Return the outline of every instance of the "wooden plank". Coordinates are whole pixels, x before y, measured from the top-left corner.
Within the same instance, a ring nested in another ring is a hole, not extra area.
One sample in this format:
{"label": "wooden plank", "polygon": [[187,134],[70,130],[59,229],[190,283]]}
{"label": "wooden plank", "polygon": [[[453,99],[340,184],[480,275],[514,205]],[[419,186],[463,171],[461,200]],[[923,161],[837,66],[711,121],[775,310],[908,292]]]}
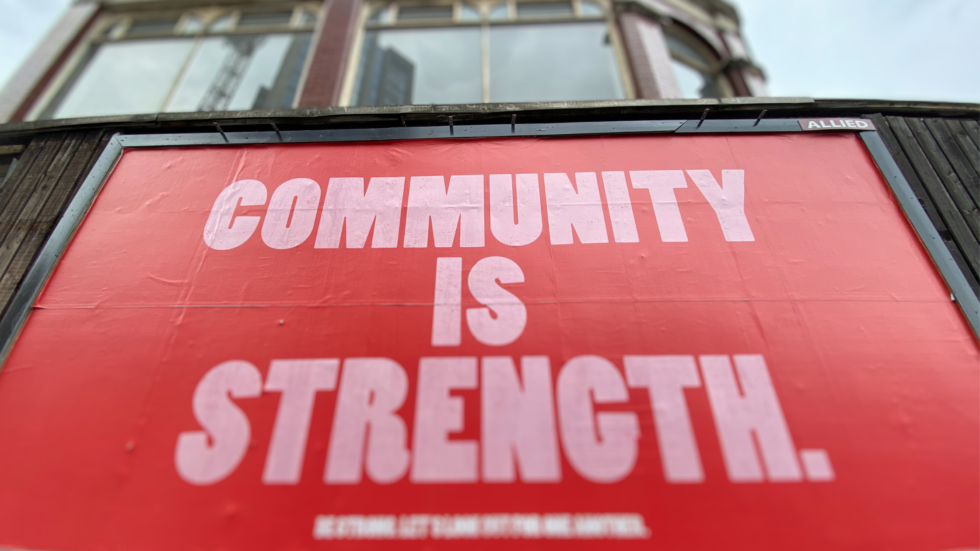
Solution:
{"label": "wooden plank", "polygon": [[0,156],[0,187],[5,183],[8,173],[15,158],[11,156]]}
{"label": "wooden plank", "polygon": [[905,177],[910,187],[943,240],[947,248],[967,280],[974,292],[980,296],[980,274],[976,274],[970,266],[939,213],[908,158],[892,131],[888,122],[883,116],[878,114],[869,116],[873,121],[883,141]]}
{"label": "wooden plank", "polygon": [[962,119],[961,123],[968,136],[976,147],[980,148],[980,124],[977,120],[969,119]]}
{"label": "wooden plank", "polygon": [[21,145],[6,145],[0,146],[0,155],[13,155],[18,154],[24,151],[25,147],[24,145]]}
{"label": "wooden plank", "polygon": [[68,205],[70,199],[74,197],[79,188],[106,147],[111,140],[114,134],[106,129],[100,129],[92,132],[95,142],[95,147],[91,154],[90,158],[84,166],[81,175],[77,178],[69,192],[69,194],[57,216],[59,220]]}
{"label": "wooden plank", "polygon": [[[12,228],[19,223],[19,214],[33,193],[35,189],[44,179],[46,174],[60,154],[64,157],[64,152],[62,146],[67,135],[62,133],[53,137],[44,144],[44,148],[37,157],[31,170],[27,171],[22,179],[15,183],[16,187],[12,191],[9,199],[0,212],[0,244]],[[60,162],[67,162],[63,157]]]}
{"label": "wooden plank", "polygon": [[908,125],[903,117],[887,117],[889,125],[928,194],[932,200],[973,273],[975,278],[980,272],[980,245],[964,219],[962,213],[950,196],[937,173],[923,151]]}
{"label": "wooden plank", "polygon": [[980,150],[969,136],[963,125],[961,120],[957,119],[945,119],[945,123],[970,161],[970,165],[980,174]]}
{"label": "wooden plank", "polygon": [[926,119],[925,124],[932,134],[949,163],[972,200],[975,206],[980,206],[980,174],[967,157],[942,119]]}
{"label": "wooden plank", "polygon": [[98,129],[85,134],[77,151],[61,177],[58,185],[45,204],[38,217],[38,224],[28,233],[12,257],[6,270],[0,278],[0,312],[5,312],[17,289],[57,222],[64,212],[71,199],[112,136]]}
{"label": "wooden plank", "polygon": [[79,142],[76,134],[66,134],[50,162],[45,164],[36,164],[31,178],[26,178],[19,191],[12,198],[10,206],[0,218],[0,247],[11,234],[26,224],[30,224],[34,215],[45,201],[74,154]]}
{"label": "wooden plank", "polygon": [[[67,196],[81,169],[85,166],[98,140],[98,136],[88,136],[89,132],[78,132],[70,135],[63,145],[55,163],[50,166],[44,180],[36,187],[34,192],[21,211],[18,223],[8,233],[5,239],[0,244],[0,274],[5,273],[14,255],[30,233],[38,233],[47,234],[54,223],[54,217],[58,211],[45,215],[44,210],[53,194],[60,187],[65,189],[59,196]],[[77,165],[80,158],[81,166]],[[74,166],[75,170],[69,170]]]}
{"label": "wooden plank", "polygon": [[46,150],[46,145],[51,136],[42,136],[34,139],[24,153],[19,159],[17,166],[10,175],[9,178],[0,189],[0,210],[9,203],[10,198],[17,188],[20,182],[26,177],[34,163],[41,153]]}
{"label": "wooden plank", "polygon": [[926,156],[962,215],[964,220],[976,239],[980,243],[980,212],[947,158],[922,119],[914,118],[905,118],[906,122],[909,126]]}

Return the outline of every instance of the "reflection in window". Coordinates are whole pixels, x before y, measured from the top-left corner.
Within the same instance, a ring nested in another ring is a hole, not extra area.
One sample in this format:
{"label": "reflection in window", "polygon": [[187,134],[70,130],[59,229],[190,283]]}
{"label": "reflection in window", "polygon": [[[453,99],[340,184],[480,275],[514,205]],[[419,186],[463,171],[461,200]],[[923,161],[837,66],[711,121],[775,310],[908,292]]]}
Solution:
{"label": "reflection in window", "polygon": [[406,7],[400,7],[398,14],[398,21],[404,21],[433,20],[448,20],[452,18],[454,8],[450,5],[444,5],[442,6],[428,6]]}
{"label": "reflection in window", "polygon": [[581,15],[585,17],[600,17],[604,15],[603,9],[595,3],[587,1],[580,1],[580,7]]}
{"label": "reflection in window", "polygon": [[101,45],[83,73],[74,84],[55,112],[52,118],[59,118],[158,112],[168,92],[192,46],[194,40],[144,40],[142,41],[109,43]]}
{"label": "reflection in window", "polygon": [[131,37],[140,37],[172,33],[177,23],[177,17],[164,19],[136,21],[132,22],[127,30],[127,35]]}
{"label": "reflection in window", "polygon": [[209,37],[203,41],[165,109],[170,112],[275,109],[291,107],[298,83],[309,41],[309,35],[273,34],[262,35],[223,37]]}
{"label": "reflection in window", "polygon": [[355,105],[390,105],[452,103],[478,103],[482,99],[480,65],[480,29],[464,28],[373,30],[366,33],[359,66],[359,84],[354,91]]}
{"label": "reflection in window", "polygon": [[683,98],[702,98],[702,91],[705,86],[705,78],[703,73],[675,59],[671,59],[671,64]]}
{"label": "reflection in window", "polygon": [[517,13],[519,18],[567,18],[573,16],[573,10],[571,2],[524,2],[517,4]]}
{"label": "reflection in window", "polygon": [[194,16],[190,16],[186,18],[181,27],[180,33],[186,35],[194,35],[204,30],[204,24],[200,17]]}
{"label": "reflection in window", "polygon": [[306,10],[302,10],[299,17],[298,24],[302,26],[311,25],[315,23],[317,19],[316,15],[310,11]]}
{"label": "reflection in window", "polygon": [[[466,4],[430,6],[404,6],[382,7],[369,16],[350,96],[350,104],[362,106],[442,103],[519,102],[621,99],[626,96],[607,21],[594,19],[606,16],[598,4],[582,0],[576,3],[564,1],[495,4],[481,16],[479,11]],[[400,25],[419,20],[415,28],[389,28],[383,15],[396,10]],[[444,26],[446,22],[456,23],[451,27]]]}
{"label": "reflection in window", "polygon": [[545,25],[519,25],[493,27],[490,34],[490,102],[520,102],[622,99],[624,95],[616,64],[615,56],[607,36],[608,31],[604,22],[590,23],[572,23]]}
{"label": "reflection in window", "polygon": [[509,8],[507,4],[497,4],[491,8],[489,15],[490,21],[506,21],[509,17]]}
{"label": "reflection in window", "polygon": [[232,15],[225,15],[216,19],[210,26],[210,32],[225,32],[231,29],[232,25]]}
{"label": "reflection in window", "polygon": [[108,38],[112,40],[116,40],[122,38],[125,34],[128,26],[125,21],[118,21],[109,28],[105,33]]}
{"label": "reflection in window", "polygon": [[704,47],[695,45],[694,39],[673,34],[665,35],[672,59],[671,63],[683,98],[691,99],[704,98],[716,98],[727,97],[731,95],[730,86],[724,76],[720,74],[720,68],[717,61],[712,60],[704,51]]}
{"label": "reflection in window", "polygon": [[[310,32],[290,32],[293,11],[265,13],[222,14],[209,22],[192,13],[182,18],[178,36],[174,34],[178,19],[134,21],[110,41],[95,45],[89,58],[48,106],[41,117],[58,118],[168,112],[274,109],[292,108],[311,38]],[[210,23],[208,31],[282,28],[283,32],[261,34],[203,35],[205,23]],[[312,21],[301,21],[295,25],[311,27]]]}
{"label": "reflection in window", "polygon": [[480,19],[480,15],[479,11],[475,8],[468,5],[464,4],[461,6],[460,21],[465,22],[478,22]]}
{"label": "reflection in window", "polygon": [[288,25],[292,16],[292,11],[283,11],[285,12],[249,13],[242,13],[238,21],[237,28],[243,28],[273,26],[283,26]]}

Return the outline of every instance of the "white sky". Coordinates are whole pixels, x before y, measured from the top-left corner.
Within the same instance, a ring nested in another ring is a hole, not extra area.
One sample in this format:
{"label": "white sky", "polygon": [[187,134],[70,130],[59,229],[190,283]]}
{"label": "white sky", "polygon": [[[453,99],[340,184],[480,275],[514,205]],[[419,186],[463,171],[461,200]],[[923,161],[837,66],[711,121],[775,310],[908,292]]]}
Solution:
{"label": "white sky", "polygon": [[743,33],[756,60],[766,71],[771,94],[775,96],[805,96],[823,98],[895,99],[980,102],[980,0],[730,0],[739,8]]}
{"label": "white sky", "polygon": [[[731,0],[740,10],[744,34],[756,60],[766,71],[772,96],[806,96],[822,98],[866,98],[980,102],[980,0]],[[45,33],[70,0],[0,0],[0,83],[6,81]]]}

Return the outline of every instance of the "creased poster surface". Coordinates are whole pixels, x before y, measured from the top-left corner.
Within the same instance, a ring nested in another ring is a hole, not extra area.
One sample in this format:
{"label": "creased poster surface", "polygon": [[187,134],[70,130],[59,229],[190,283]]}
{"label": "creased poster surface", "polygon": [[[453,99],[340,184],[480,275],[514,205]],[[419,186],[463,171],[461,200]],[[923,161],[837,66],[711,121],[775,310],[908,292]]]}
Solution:
{"label": "creased poster surface", "polygon": [[36,549],[325,549],[497,547],[559,549],[941,549],[977,547],[980,512],[980,384],[977,342],[856,135],[791,135],[472,140],[137,150],[125,152],[42,294],[0,377],[0,545]]}

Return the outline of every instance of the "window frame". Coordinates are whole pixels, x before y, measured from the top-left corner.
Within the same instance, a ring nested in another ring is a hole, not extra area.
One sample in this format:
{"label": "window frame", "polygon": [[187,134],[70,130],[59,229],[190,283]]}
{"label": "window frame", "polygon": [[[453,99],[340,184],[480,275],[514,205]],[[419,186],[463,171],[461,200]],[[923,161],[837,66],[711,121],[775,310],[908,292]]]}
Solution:
{"label": "window frame", "polygon": [[[319,21],[323,16],[323,3],[317,1],[302,0],[285,3],[273,10],[268,6],[238,6],[138,11],[112,11],[101,14],[89,29],[28,112],[24,120],[50,119],[86,69],[100,47],[104,44],[166,39],[191,40],[192,45],[176,77],[158,110],[148,114],[163,112],[192,60],[194,54],[204,39],[217,36],[243,36],[247,35],[315,33]],[[292,11],[287,25],[261,25],[238,28],[238,22],[243,13],[266,13]],[[127,36],[133,22],[158,20],[173,17],[176,23],[169,32],[149,33],[136,36]],[[230,28],[221,31],[211,30],[211,25],[225,16],[230,16]],[[201,29],[192,33],[182,32],[195,16],[203,22]],[[304,81],[309,70],[310,51],[300,77],[300,83]],[[303,23],[304,13],[313,15],[313,22]],[[296,107],[300,98],[296,93],[292,107]],[[112,35],[114,27],[120,29],[117,36]]]}
{"label": "window frame", "polygon": [[[623,91],[623,100],[635,100],[635,90],[622,38],[615,22],[615,13],[610,0],[402,0],[383,0],[364,3],[358,19],[357,29],[348,58],[339,105],[351,108],[359,70],[360,55],[367,31],[395,29],[452,28],[479,28],[481,32],[481,87],[483,104],[490,104],[490,61],[489,32],[491,26],[532,25],[584,22],[604,22],[609,36],[620,84]],[[573,11],[572,17],[546,17],[518,18],[517,7],[518,3],[572,3]],[[451,20],[431,20],[415,19],[404,22],[398,22],[397,14],[400,7],[453,6]],[[504,20],[490,20],[490,11],[498,5],[507,5],[508,18]],[[462,9],[464,5],[475,8],[480,16],[478,21],[461,21]],[[598,5],[604,12],[600,15],[583,15],[582,2]],[[369,20],[373,14],[389,10],[391,22],[373,22]]]}
{"label": "window frame", "polygon": [[[735,97],[734,88],[729,78],[725,73],[726,61],[716,50],[699,38],[695,32],[685,28],[680,23],[674,22],[670,25],[665,25],[663,29],[665,46],[671,60],[681,63],[714,79],[722,94],[719,98],[728,98]],[[698,53],[708,64],[700,60],[692,58],[682,52],[677,52],[670,47],[670,39],[678,41]],[[703,96],[696,99],[704,99]]]}

